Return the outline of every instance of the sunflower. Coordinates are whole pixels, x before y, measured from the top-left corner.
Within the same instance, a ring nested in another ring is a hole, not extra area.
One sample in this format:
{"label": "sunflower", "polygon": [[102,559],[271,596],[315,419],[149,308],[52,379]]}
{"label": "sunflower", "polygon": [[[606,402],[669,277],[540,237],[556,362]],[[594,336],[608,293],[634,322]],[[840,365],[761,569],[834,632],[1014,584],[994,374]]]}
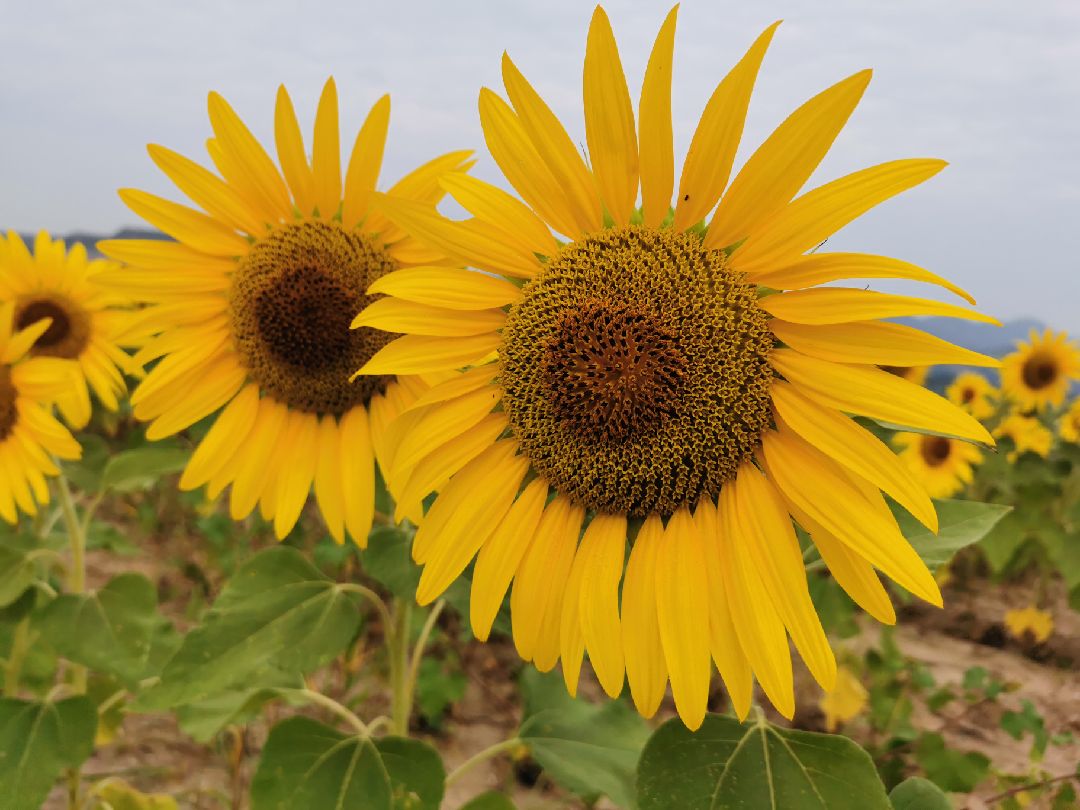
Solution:
{"label": "sunflower", "polygon": [[0,301],[14,301],[14,329],[24,329],[46,317],[50,324],[29,350],[30,356],[61,358],[75,361],[81,374],[72,377],[72,385],[57,398],[57,404],[65,420],[74,428],[85,427],[91,416],[90,387],[106,409],[115,410],[126,388],[122,371],[133,370],[128,355],[120,348],[119,341],[125,331],[128,315],[121,307],[126,303],[105,280],[116,267],[108,260],[89,260],[83,244],[76,244],[68,251],[63,240],[53,240],[43,231],[36,236],[32,254],[18,233],[9,232],[6,239],[0,236]]}
{"label": "sunflower", "polygon": [[1055,333],[1047,328],[1042,335],[1032,328],[1027,342],[1019,342],[1016,351],[1004,358],[1001,371],[1003,391],[1024,410],[1035,409],[1048,405],[1059,406],[1064,402],[1073,380],[1080,378],[1080,348],[1065,332]]}
{"label": "sunflower", "polygon": [[79,374],[77,365],[69,360],[45,356],[34,356],[33,348],[55,323],[48,315],[21,328],[17,326],[18,305],[13,300],[0,304],[0,517],[12,524],[17,521],[19,511],[32,516],[37,514],[38,506],[48,503],[50,497],[45,477],[60,473],[52,457],[69,460],[81,457],[81,448],[69,431],[52,414],[52,406],[57,398],[70,390]]}
{"label": "sunflower", "polygon": [[947,498],[953,496],[973,479],[973,467],[981,462],[982,454],[979,448],[969,442],[942,436],[914,433],[898,433],[894,438],[895,444],[901,448],[900,456],[908,466],[932,498]]}
{"label": "sunflower", "polygon": [[892,366],[882,365],[881,369],[901,378],[918,385],[925,385],[930,370],[930,366]]}
{"label": "sunflower", "polygon": [[1025,452],[1032,452],[1044,458],[1048,456],[1053,443],[1053,435],[1035,416],[1018,412],[1014,412],[1006,417],[997,427],[994,431],[994,436],[998,438],[1007,438],[1012,441],[1015,449],[1008,455],[1009,462],[1013,461]]}
{"label": "sunflower", "polygon": [[[214,499],[231,483],[230,512],[238,520],[258,506],[281,538],[294,526],[312,488],[331,535],[341,543],[346,533],[364,546],[373,519],[376,458],[385,468],[394,452],[386,426],[429,387],[420,375],[376,375],[350,384],[350,374],[394,337],[374,329],[349,330],[352,318],[374,299],[365,292],[376,279],[403,268],[442,268],[444,254],[421,245],[370,208],[386,141],[390,109],[388,95],[376,102],[358,133],[342,179],[336,84],[326,82],[318,106],[309,163],[292,103],[284,86],[277,91],[275,137],[281,171],[220,94],[209,95],[209,115],[214,135],[207,145],[216,173],[162,146],[148,146],[152,160],[202,212],[138,190],[121,189],[121,198],[136,213],[177,241],[119,240],[101,243],[102,252],[129,265],[127,292],[148,305],[143,318],[159,332],[136,354],[139,362],[159,361],[132,395],[135,417],[148,421],[149,439],[168,437],[217,412],[217,416],[183,473],[181,486],[189,490],[205,484]],[[422,165],[389,189],[386,196],[431,210],[444,194],[437,182],[445,173],[463,171],[469,152],[453,152]]]}
{"label": "sunflower", "polygon": [[999,393],[983,374],[969,372],[959,373],[946,390],[946,395],[948,399],[966,410],[976,418],[982,420],[991,416],[994,411],[994,401]]}
{"label": "sunflower", "polygon": [[832,688],[836,663],[809,596],[793,518],[805,528],[852,597],[884,622],[896,619],[875,567],[918,596],[939,605],[942,598],[931,574],[901,533],[880,491],[884,490],[934,530],[938,519],[923,486],[891,450],[846,414],[992,442],[979,422],[933,393],[876,367],[947,363],[998,364],[905,325],[876,320],[924,312],[990,321],[966,308],[860,289],[808,288],[839,278],[886,276],[931,281],[971,299],[948,282],[900,260],[854,253],[806,253],[865,210],[939,172],[940,160],[902,160],[863,170],[792,199],[816,168],[864,91],[870,72],[858,73],[813,98],[787,119],[727,184],[759,64],[777,26],[769,27],[716,89],[694,134],[675,196],[670,91],[675,9],[662,26],[645,73],[638,127],[608,17],[597,7],[590,27],[583,73],[588,160],[508,56],[502,62],[509,104],[487,88],[479,93],[480,120],[490,152],[521,199],[469,176],[447,177],[442,184],[473,218],[455,222],[409,202],[379,196],[374,206],[406,231],[478,270],[403,270],[382,277],[369,290],[383,294],[354,323],[402,334],[361,368],[366,376],[470,368],[432,391],[398,452],[416,465],[395,483],[411,500],[439,491],[415,536],[412,556],[424,566],[416,598],[431,602],[476,558],[471,591],[471,626],[483,640],[510,585],[513,638],[520,655],[547,671],[561,658],[567,688],[575,692],[584,651],[608,694],[619,695],[625,676],[640,713],[654,714],[670,681],[677,711],[691,729],[703,722],[713,659],[741,717],[749,711],[753,673],[777,709],[790,718],[795,707],[788,634],[822,686]]}
{"label": "sunflower", "polygon": [[1080,397],[1074,401],[1060,418],[1059,423],[1059,435],[1064,441],[1076,444],[1080,444]]}

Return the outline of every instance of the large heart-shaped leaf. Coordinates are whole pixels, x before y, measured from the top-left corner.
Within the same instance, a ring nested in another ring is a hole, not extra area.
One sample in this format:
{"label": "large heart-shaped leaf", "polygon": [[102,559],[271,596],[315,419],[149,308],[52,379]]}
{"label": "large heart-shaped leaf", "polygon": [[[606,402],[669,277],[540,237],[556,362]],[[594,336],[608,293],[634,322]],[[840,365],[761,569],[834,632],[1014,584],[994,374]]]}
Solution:
{"label": "large heart-shaped leaf", "polygon": [[514,803],[504,794],[493,791],[489,791],[474,798],[461,807],[461,810],[516,810]]}
{"label": "large heart-shaped leaf", "polygon": [[111,456],[105,464],[101,474],[100,487],[103,492],[129,492],[151,488],[162,476],[181,472],[190,457],[190,451],[176,446],[162,445],[151,445],[121,452]]}
{"label": "large heart-shaped leaf", "polygon": [[[306,673],[321,667],[346,648],[358,630],[361,619],[356,595],[324,576],[295,549],[283,545],[256,554],[233,575],[201,625],[186,635],[182,644],[163,669],[160,683],[139,699],[143,708],[166,708],[197,701],[236,687],[277,686],[280,673]],[[252,680],[261,675],[273,676],[269,684]]]}
{"label": "large heart-shaped leaf", "polygon": [[377,740],[375,744],[390,777],[394,810],[439,810],[443,798],[446,775],[441,756],[433,747],[421,741],[399,737],[386,737]]}
{"label": "large heart-shaped leaf", "polygon": [[36,619],[36,627],[63,657],[97,671],[113,675],[130,684],[139,680],[146,669],[153,634],[158,620],[156,613],[157,600],[154,586],[142,574],[126,573],[113,578],[99,591],[83,594],[63,594],[47,605]]}
{"label": "large heart-shaped leaf", "polygon": [[298,808],[314,808],[340,810],[363,807],[372,810],[395,810],[390,776],[373,741],[359,736],[349,736],[307,717],[293,717],[274,726],[267,740],[251,789],[252,810],[294,810]]}
{"label": "large heart-shaped leaf", "polygon": [[791,730],[772,726],[761,717],[744,724],[728,717],[708,714],[699,730],[691,733],[677,718],[660,727],[647,742],[638,767],[638,800],[642,810],[789,810],[889,810],[890,804],[870,756],[851,740],[841,736]]}
{"label": "large heart-shaped leaf", "polygon": [[77,767],[92,754],[97,715],[94,704],[84,695],[55,702],[34,702],[0,698],[0,795],[7,810],[38,810],[54,783],[64,769]]}
{"label": "large heart-shaped leaf", "polygon": [[894,810],[952,810],[953,806],[946,794],[933,783],[928,780],[918,777],[912,777],[898,784],[888,795]]}
{"label": "large heart-shaped leaf", "polygon": [[894,509],[900,529],[932,572],[950,560],[958,550],[978,542],[990,532],[998,522],[1010,512],[1012,507],[1006,505],[959,500],[939,500],[935,502],[939,519],[939,530],[937,534],[932,533],[919,523],[905,511],[898,508]]}

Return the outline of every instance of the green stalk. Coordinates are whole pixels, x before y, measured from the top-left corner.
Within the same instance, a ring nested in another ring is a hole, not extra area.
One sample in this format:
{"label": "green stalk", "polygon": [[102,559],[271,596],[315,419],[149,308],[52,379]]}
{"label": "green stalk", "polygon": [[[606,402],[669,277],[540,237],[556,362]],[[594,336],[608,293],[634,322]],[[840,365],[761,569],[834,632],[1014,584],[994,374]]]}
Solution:
{"label": "green stalk", "polygon": [[13,635],[11,649],[4,670],[3,693],[5,697],[16,697],[18,692],[19,680],[23,663],[30,646],[29,614],[22,618],[17,625]]}
{"label": "green stalk", "polygon": [[394,621],[387,638],[387,643],[390,660],[390,676],[392,692],[391,721],[391,733],[404,737],[408,736],[409,724],[412,708],[412,702],[409,686],[409,632],[411,624],[412,602],[407,599],[394,598]]}
{"label": "green stalk", "polygon": [[517,748],[523,743],[519,738],[515,737],[493,745],[479,752],[468,759],[449,774],[445,781],[446,786],[450,786],[466,773],[483,762],[493,758],[504,752]]}
{"label": "green stalk", "polygon": [[[72,562],[68,572],[68,590],[74,594],[84,593],[86,586],[86,569],[85,565],[86,533],[84,525],[79,519],[72,494],[66,478],[62,472],[57,478],[60,504],[64,521],[68,534],[72,557]],[[82,802],[81,789],[81,767],[70,768],[68,775],[68,810],[79,810]],[[72,665],[72,689],[75,694],[86,694],[88,675],[87,667],[80,665]]]}

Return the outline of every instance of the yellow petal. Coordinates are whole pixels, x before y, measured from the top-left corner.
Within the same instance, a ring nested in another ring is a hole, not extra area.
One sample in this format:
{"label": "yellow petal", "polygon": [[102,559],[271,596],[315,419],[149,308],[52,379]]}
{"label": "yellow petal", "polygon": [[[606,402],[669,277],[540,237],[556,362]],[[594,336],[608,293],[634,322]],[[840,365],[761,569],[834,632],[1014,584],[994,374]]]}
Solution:
{"label": "yellow petal", "polygon": [[784,381],[777,381],[772,385],[771,394],[778,418],[808,442],[837,462],[889,494],[932,531],[937,532],[938,521],[935,509],[925,489],[911,471],[889,447],[851,419],[835,410],[821,407],[801,395],[796,387]]}
{"label": "yellow petal", "polygon": [[507,314],[500,309],[475,310],[467,311],[446,308],[394,298],[384,298],[371,304],[352,321],[351,328],[369,327],[395,333],[451,337],[468,336],[492,332],[503,327]]}
{"label": "yellow petal", "polygon": [[255,235],[265,231],[266,227],[250,209],[242,198],[226,183],[212,173],[196,163],[175,152],[164,147],[151,144],[147,149],[153,161],[177,186],[181,191],[213,217],[231,227]]}
{"label": "yellow petal", "polygon": [[752,282],[777,289],[789,290],[810,287],[841,279],[862,278],[901,278],[938,285],[974,304],[975,300],[969,293],[945,279],[913,264],[888,257],[857,253],[819,253],[799,257],[784,267],[766,267],[747,275]]}
{"label": "yellow petal", "polygon": [[520,288],[500,278],[471,270],[445,267],[425,267],[421,266],[397,270],[379,278],[368,289],[368,295],[383,294],[422,304],[464,310],[478,310],[502,307],[515,302],[521,298]]}
{"label": "yellow petal", "polygon": [[249,442],[249,450],[235,477],[230,495],[230,516],[235,520],[242,520],[252,511],[262,492],[270,473],[267,463],[282,434],[288,413],[287,408],[268,397],[260,400],[258,413],[254,421]]}
{"label": "yellow petal", "polygon": [[314,181],[311,168],[307,159],[302,136],[295,113],[294,107],[285,86],[281,85],[278,89],[275,108],[275,139],[278,157],[284,175],[292,194],[296,206],[305,217],[312,214],[316,205]]}
{"label": "yellow petal", "polygon": [[576,223],[567,196],[531,142],[518,116],[505,101],[487,88],[482,88],[479,97],[479,114],[486,144],[490,153],[506,178],[527,204],[557,231],[574,238],[582,232]]}
{"label": "yellow petal", "polygon": [[372,427],[366,409],[357,405],[342,416],[339,425],[340,437],[341,481],[345,528],[356,544],[362,548],[366,547],[374,516],[375,460],[372,435]]}
{"label": "yellow petal", "polygon": [[342,460],[343,450],[341,436],[336,418],[330,414],[326,414],[320,419],[316,441],[317,453],[317,462],[314,481],[316,499],[328,530],[335,541],[340,544],[344,542],[344,494],[342,482]]}
{"label": "yellow petal", "polygon": [[664,695],[668,676],[657,617],[656,562],[660,545],[663,541],[663,526],[658,516],[652,515],[645,519],[634,542],[624,576],[621,611],[622,640],[627,678],[634,703],[640,714],[647,718],[654,715]]}
{"label": "yellow petal", "polygon": [[417,374],[461,368],[476,364],[501,346],[502,337],[496,333],[459,338],[453,341],[438,337],[406,335],[391,342],[376,353],[354,376],[361,374]]}
{"label": "yellow petal", "polygon": [[470,175],[457,173],[444,176],[439,183],[459,204],[480,220],[497,227],[519,243],[523,249],[550,256],[558,252],[558,245],[547,226],[530,208],[503,190]]}
{"label": "yellow petal", "polygon": [[801,552],[785,505],[773,486],[749,461],[741,467],[736,481],[727,485],[734,488],[739,512],[733,517],[740,528],[748,559],[754,565],[775,608],[808,668],[820,685],[827,690],[832,688],[836,675],[836,662],[809,594]]}
{"label": "yellow petal", "polygon": [[700,500],[693,516],[702,542],[709,592],[709,617],[710,651],[727,689],[735,713],[740,720],[746,719],[750,709],[753,685],[753,677],[749,662],[740,645],[728,603],[730,596],[725,584],[721,561],[719,544],[731,541],[720,536],[716,505],[708,495]]}
{"label": "yellow petal", "polygon": [[342,186],[337,94],[335,80],[331,77],[327,81],[321,94],[315,118],[312,163],[312,171],[315,199],[320,215],[323,219],[330,219],[337,214],[342,198]]}
{"label": "yellow petal", "polygon": [[706,248],[723,248],[740,242],[763,221],[788,204],[818,166],[858,103],[871,77],[871,71],[866,70],[847,78],[809,100],[788,117],[753,154],[742,168],[723,197],[710,223],[705,240]]}
{"label": "yellow petal", "polygon": [[[11,364],[20,359],[27,353],[52,324],[52,318],[45,317],[14,333],[10,338],[0,354],[0,362]],[[8,332],[10,327],[3,331]],[[13,306],[8,308],[13,310]]]}
{"label": "yellow petal", "polygon": [[710,616],[707,574],[702,543],[692,518],[684,505],[671,517],[656,554],[655,563],[657,617],[659,632],[676,708],[681,719],[692,732],[700,727],[706,713],[711,671],[709,636],[702,625]]}
{"label": "yellow petal", "polygon": [[487,641],[491,628],[511,582],[536,532],[548,495],[548,485],[539,477],[529,483],[510,509],[492,536],[482,547],[477,557],[472,583],[470,601],[470,622],[474,634],[480,641]]}
{"label": "yellow petal", "polygon": [[474,367],[460,373],[454,373],[447,379],[433,385],[421,394],[409,405],[409,409],[413,410],[457,398],[481,389],[492,384],[499,371],[498,364],[491,363],[483,366]]}
{"label": "yellow petal", "polygon": [[633,109],[615,39],[607,15],[601,7],[597,5],[589,27],[583,77],[583,85],[586,137],[595,180],[601,199],[617,225],[627,225],[636,203],[638,184],[638,153]]}
{"label": "yellow petal", "polygon": [[994,441],[988,431],[974,418],[943,398],[920,386],[915,385],[887,372],[874,368],[836,363],[815,359],[789,349],[775,349],[769,357],[773,367],[798,388],[800,393],[821,405],[906,427],[957,436],[993,445]]}
{"label": "yellow petal", "polygon": [[765,296],[760,301],[760,306],[775,317],[791,323],[819,325],[918,315],[938,315],[1000,325],[996,319],[973,310],[926,299],[883,293],[870,290],[826,287]]}
{"label": "yellow petal", "polygon": [[594,181],[575,145],[555,115],[518,70],[505,52],[502,61],[502,75],[507,94],[531,142],[558,183],[564,190],[576,223],[580,229],[587,232],[597,230],[602,226],[602,212]]}
{"label": "yellow petal", "polygon": [[209,216],[151,194],[134,189],[121,189],[118,193],[126,205],[135,213],[164,232],[196,250],[220,256],[245,256],[249,248],[248,242],[238,233]]}
{"label": "yellow petal", "polygon": [[243,443],[253,428],[259,408],[259,391],[256,385],[252,384],[245,387],[223,410],[196,449],[188,463],[180,480],[180,489],[187,490],[197,488],[211,479],[226,465],[237,447]]}
{"label": "yellow petal", "polygon": [[581,584],[586,572],[585,566],[586,562],[580,555],[580,546],[575,554],[565,584],[559,620],[559,657],[562,663],[562,672],[567,691],[572,697],[576,697],[581,665],[584,654],[585,646],[581,623]]}
{"label": "yellow petal", "polygon": [[622,692],[624,677],[624,662],[618,598],[619,583],[622,578],[626,541],[627,521],[624,515],[601,514],[595,515],[586,530],[579,547],[575,565],[580,561],[583,571],[579,587],[579,605],[580,627],[584,643],[601,686],[610,697],[615,698]]}
{"label": "yellow petal", "polygon": [[933,159],[909,159],[888,162],[853,173],[819,187],[798,198],[752,230],[746,240],[735,252],[738,267],[748,272],[791,260],[821,243],[849,223],[880,203],[932,177],[947,165],[944,161]]}
{"label": "yellow petal", "polygon": [[199,370],[200,380],[189,389],[186,399],[157,418],[147,427],[146,436],[148,440],[153,441],[172,435],[188,427],[217,410],[233,398],[247,380],[247,373],[233,357],[226,356],[204,369]]}
{"label": "yellow petal", "polygon": [[317,444],[319,425],[317,415],[309,413],[297,412],[292,416],[296,424],[295,449],[290,462],[279,471],[277,483],[278,487],[277,502],[274,512],[274,530],[278,539],[283,539],[294,526],[308,498],[314,478],[318,459]]}
{"label": "yellow petal", "polygon": [[674,160],[671,103],[672,62],[678,5],[668,13],[659,31],[649,58],[642,87],[639,106],[639,142],[641,193],[644,224],[649,227],[659,227],[669,213],[674,183]]}
{"label": "yellow petal", "polygon": [[[417,533],[415,541],[417,546],[430,544],[430,554],[425,555],[424,567],[417,590],[416,597],[419,604],[428,604],[440,595],[463,571],[506,514],[517,495],[529,463],[527,457],[509,454],[498,444],[487,453],[477,458],[452,479],[436,501]],[[472,497],[463,501],[454,496],[466,486]],[[445,514],[455,506],[453,514]],[[437,539],[427,540],[433,534]]]}
{"label": "yellow petal", "polygon": [[894,519],[882,499],[872,500],[835,463],[790,432],[784,430],[780,432],[768,431],[763,438],[764,458],[770,478],[788,500],[809,517],[899,584],[932,604],[941,605],[940,591],[929,570],[900,532]]}
{"label": "yellow petal", "polygon": [[894,323],[875,321],[855,322],[822,326],[798,324],[772,319],[769,324],[773,332],[782,342],[802,353],[816,358],[833,362],[905,367],[944,364],[958,364],[991,367],[1001,366],[999,360],[955,345],[913,327]]}
{"label": "yellow petal", "polygon": [[747,111],[760,66],[777,27],[781,23],[777,22],[767,28],[755,41],[741,60],[719,84],[708,101],[690,145],[680,181],[673,228],[683,230],[702,220],[717,203],[727,184],[742,135]]}
{"label": "yellow petal", "polygon": [[471,150],[457,150],[440,155],[408,173],[387,190],[387,195],[397,198],[423,203],[429,206],[434,206],[442,199],[445,193],[442,186],[442,181],[449,176],[463,172],[473,164],[467,159],[473,154]]}
{"label": "yellow petal", "polygon": [[794,695],[790,651],[783,623],[761,580],[760,573],[749,553],[749,545],[743,534],[738,515],[739,505],[735,497],[735,489],[730,483],[721,489],[718,505],[721,541],[717,547],[731,614],[740,645],[751,664],[754,672],[766,695],[781,714],[790,719],[794,714]]}
{"label": "yellow petal", "polygon": [[367,213],[371,193],[375,190],[382,164],[388,129],[391,103],[389,95],[384,95],[373,106],[365,120],[354,143],[345,177],[342,222],[346,228],[354,227]]}

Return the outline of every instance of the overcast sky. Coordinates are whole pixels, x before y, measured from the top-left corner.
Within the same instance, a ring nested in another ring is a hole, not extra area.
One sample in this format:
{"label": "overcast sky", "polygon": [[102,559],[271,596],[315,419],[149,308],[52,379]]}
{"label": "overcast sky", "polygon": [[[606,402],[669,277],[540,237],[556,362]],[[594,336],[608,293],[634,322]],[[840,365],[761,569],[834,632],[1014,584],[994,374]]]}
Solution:
{"label": "overcast sky", "polygon": [[[264,142],[271,143],[274,95],[279,82],[289,86],[304,126],[309,128],[321,85],[331,73],[337,79],[348,146],[370,105],[384,92],[392,92],[391,136],[384,168],[384,183],[443,150],[474,147],[482,156],[475,172],[496,181],[496,168],[484,154],[475,106],[479,86],[499,87],[499,56],[505,49],[582,143],[581,68],[591,4],[567,0],[468,2],[238,2],[122,0],[5,0],[0,39],[0,228],[109,231],[138,221],[118,200],[115,189],[127,185],[172,194],[143,149],[147,142],[161,143],[204,161],[207,90],[220,90]],[[673,94],[677,162],[681,159],[702,107],[715,85],[767,23],[784,18],[759,78],[743,142],[740,161],[797,105],[824,87],[865,66],[876,70],[865,99],[814,179],[817,183],[882,160],[919,156],[945,157],[952,165],[929,183],[877,209],[830,241],[828,248],[882,253],[920,263],[973,291],[982,308],[1003,318],[1033,316],[1080,333],[1080,3],[1075,0],[893,0],[686,1],[680,9]],[[649,49],[668,7],[665,3],[612,1],[607,4],[635,100]]]}

